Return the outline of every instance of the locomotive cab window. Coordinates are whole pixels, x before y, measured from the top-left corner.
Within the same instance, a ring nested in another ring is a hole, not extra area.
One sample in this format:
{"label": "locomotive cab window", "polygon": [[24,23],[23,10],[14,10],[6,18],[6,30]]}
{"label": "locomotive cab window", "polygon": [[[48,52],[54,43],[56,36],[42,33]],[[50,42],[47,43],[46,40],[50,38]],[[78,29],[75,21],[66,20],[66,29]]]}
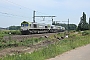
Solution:
{"label": "locomotive cab window", "polygon": [[22,27],[24,27],[24,24],[21,24]]}
{"label": "locomotive cab window", "polygon": [[48,28],[46,25],[45,28]]}
{"label": "locomotive cab window", "polygon": [[33,24],[33,27],[36,28],[37,28],[37,24]]}
{"label": "locomotive cab window", "polygon": [[25,24],[25,26],[28,26],[28,24]]}
{"label": "locomotive cab window", "polygon": [[53,26],[50,27],[53,29]]}
{"label": "locomotive cab window", "polygon": [[31,23],[30,26],[31,28]]}

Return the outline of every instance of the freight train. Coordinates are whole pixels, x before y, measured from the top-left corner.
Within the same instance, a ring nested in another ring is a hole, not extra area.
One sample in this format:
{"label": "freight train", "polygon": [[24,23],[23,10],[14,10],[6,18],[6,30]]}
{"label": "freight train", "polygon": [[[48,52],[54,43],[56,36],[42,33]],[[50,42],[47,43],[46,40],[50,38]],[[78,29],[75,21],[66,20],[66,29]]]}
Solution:
{"label": "freight train", "polygon": [[65,31],[65,28],[61,26],[58,26],[46,24],[42,23],[43,24],[35,22],[31,22],[23,21],[21,24],[21,31],[22,35],[32,34],[43,33],[52,33]]}

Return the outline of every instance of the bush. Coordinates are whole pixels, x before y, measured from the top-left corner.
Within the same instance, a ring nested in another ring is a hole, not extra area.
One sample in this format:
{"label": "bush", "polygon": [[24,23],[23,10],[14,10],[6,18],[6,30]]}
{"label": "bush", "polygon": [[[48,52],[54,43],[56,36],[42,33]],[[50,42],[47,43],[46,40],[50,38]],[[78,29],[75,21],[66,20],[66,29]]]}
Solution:
{"label": "bush", "polygon": [[82,31],[82,36],[89,35],[89,32],[85,31],[83,33]]}
{"label": "bush", "polygon": [[16,35],[21,35],[21,32],[18,30],[11,30],[11,32],[10,30],[11,34]]}

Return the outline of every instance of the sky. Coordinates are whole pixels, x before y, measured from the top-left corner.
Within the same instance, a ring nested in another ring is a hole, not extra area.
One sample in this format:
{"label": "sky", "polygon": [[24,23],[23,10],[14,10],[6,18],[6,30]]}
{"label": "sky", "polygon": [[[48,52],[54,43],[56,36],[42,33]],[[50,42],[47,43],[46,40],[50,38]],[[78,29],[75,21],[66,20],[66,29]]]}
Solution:
{"label": "sky", "polygon": [[[78,25],[80,21],[80,17],[81,17],[83,12],[85,12],[87,16],[87,22],[88,22],[90,15],[90,0],[0,0],[0,27],[4,27],[15,26],[20,26],[21,22],[25,21],[32,22],[33,20],[33,13],[34,9],[36,12],[36,16],[56,16],[54,19],[54,21],[61,21],[58,23],[66,23],[66,25],[69,18],[70,24],[74,24]],[[36,17],[36,22],[41,23],[51,24],[51,19],[52,18],[48,17],[44,19],[44,18],[40,17]],[[62,21],[66,21],[67,22],[62,22]],[[44,20],[43,22],[43,18]]]}

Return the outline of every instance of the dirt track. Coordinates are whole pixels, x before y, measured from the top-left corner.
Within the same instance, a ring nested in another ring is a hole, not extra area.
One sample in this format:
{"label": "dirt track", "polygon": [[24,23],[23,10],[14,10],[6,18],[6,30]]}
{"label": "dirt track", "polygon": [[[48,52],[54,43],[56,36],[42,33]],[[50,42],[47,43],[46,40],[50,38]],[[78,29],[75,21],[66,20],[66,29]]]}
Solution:
{"label": "dirt track", "polygon": [[56,58],[47,59],[50,60],[90,60],[90,44],[82,47],[77,48],[74,50],[69,51],[61,55],[54,57]]}

